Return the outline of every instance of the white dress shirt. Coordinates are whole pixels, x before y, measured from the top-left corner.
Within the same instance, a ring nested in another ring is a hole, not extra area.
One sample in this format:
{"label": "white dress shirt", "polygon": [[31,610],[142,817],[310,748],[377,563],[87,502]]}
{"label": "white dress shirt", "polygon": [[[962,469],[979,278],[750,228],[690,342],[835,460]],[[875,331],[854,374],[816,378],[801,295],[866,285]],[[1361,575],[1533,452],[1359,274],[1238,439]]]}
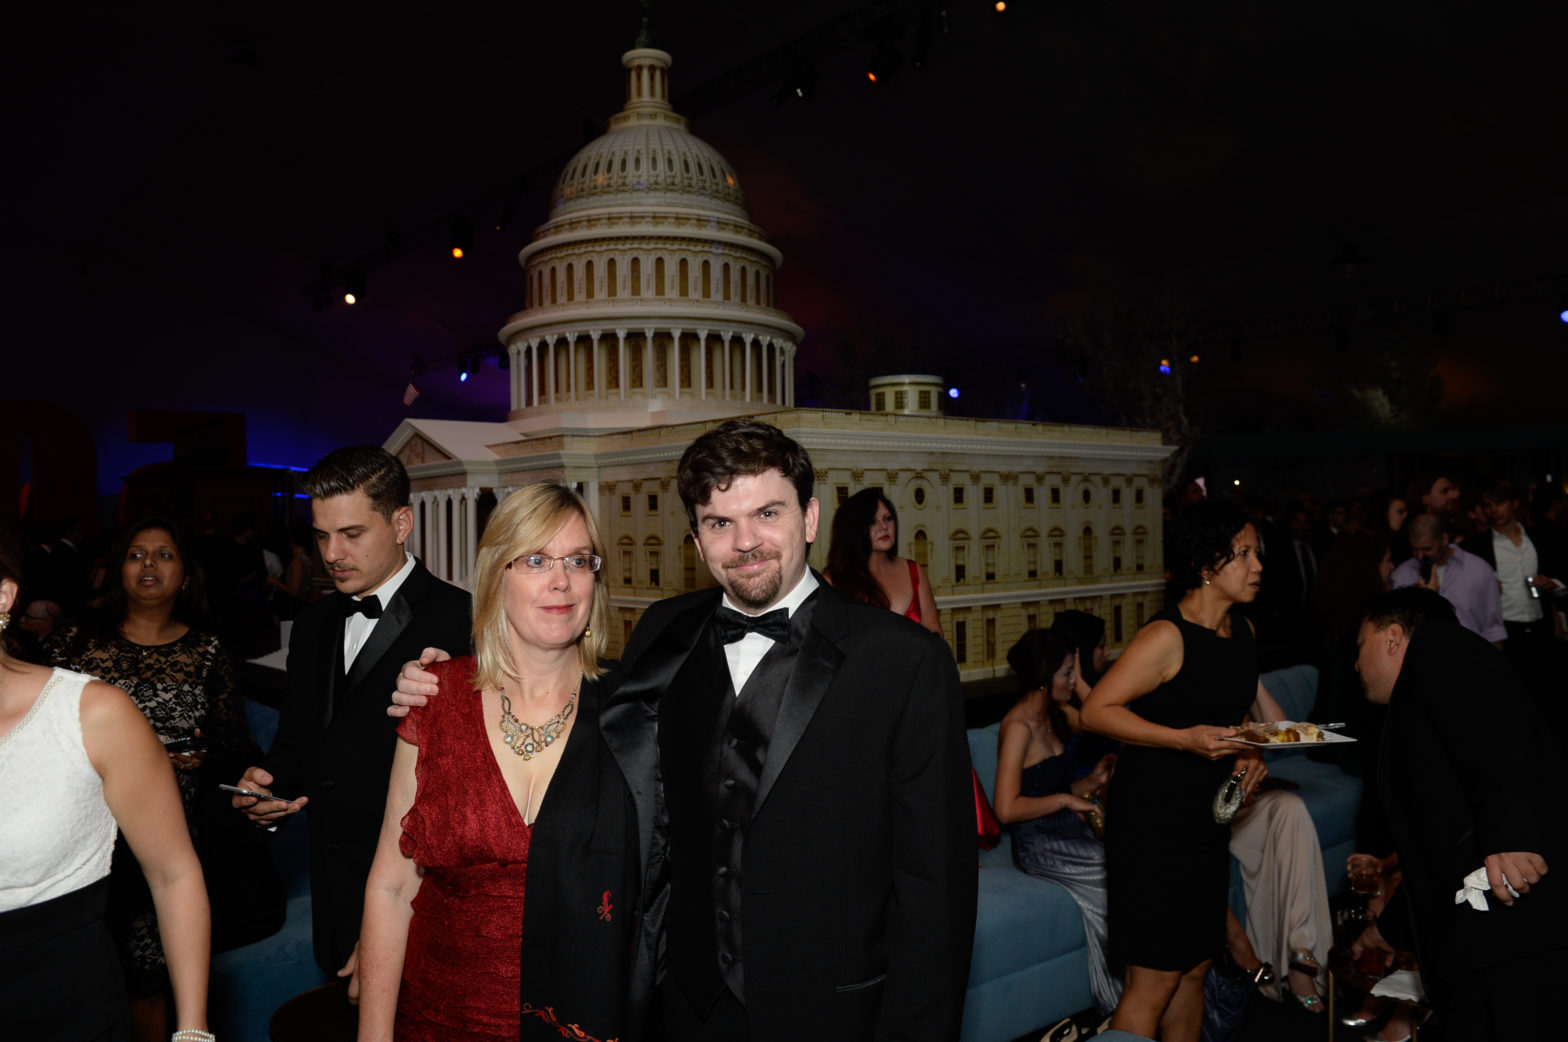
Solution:
{"label": "white dress shirt", "polygon": [[1494,530],[1492,539],[1497,578],[1499,582],[1502,615],[1505,622],[1532,623],[1543,618],[1543,611],[1539,600],[1530,596],[1525,586],[1526,581],[1539,573],[1538,556],[1532,542],[1520,526],[1521,543],[1517,548],[1506,535]]}
{"label": "white dress shirt", "polygon": [[[372,619],[357,613],[347,618],[344,630],[344,662],[345,674],[350,670],[357,655],[367,641],[379,619]],[[397,591],[413,570],[416,560],[405,551],[405,561],[402,567],[372,593],[365,595],[377,597],[384,613]],[[355,596],[351,600],[360,601],[365,597]]]}
{"label": "white dress shirt", "polygon": [[[749,633],[740,640],[726,645],[724,649],[734,689],[738,695],[760,661],[773,646],[775,642],[761,633]],[[820,584],[809,567],[795,587],[768,610],[786,609],[792,618],[794,612]],[[765,612],[748,611],[737,605],[726,592],[722,598],[722,605],[743,614],[754,617]]]}

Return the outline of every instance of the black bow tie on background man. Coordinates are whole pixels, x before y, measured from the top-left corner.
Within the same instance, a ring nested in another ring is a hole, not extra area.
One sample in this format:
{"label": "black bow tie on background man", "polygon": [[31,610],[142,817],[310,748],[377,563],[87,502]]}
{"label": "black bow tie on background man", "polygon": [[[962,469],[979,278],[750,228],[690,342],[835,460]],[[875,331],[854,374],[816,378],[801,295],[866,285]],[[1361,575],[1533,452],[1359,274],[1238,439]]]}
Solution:
{"label": "black bow tie on background man", "polygon": [[369,619],[375,620],[381,617],[383,609],[378,597],[373,594],[360,600],[356,600],[350,597],[343,598],[341,607],[344,619],[349,619],[356,614],[363,614]]}
{"label": "black bow tie on background man", "polygon": [[730,644],[739,641],[750,633],[758,633],[778,643],[788,643],[790,636],[789,611],[781,608],[756,616],[750,616],[720,605],[712,621],[721,644]]}

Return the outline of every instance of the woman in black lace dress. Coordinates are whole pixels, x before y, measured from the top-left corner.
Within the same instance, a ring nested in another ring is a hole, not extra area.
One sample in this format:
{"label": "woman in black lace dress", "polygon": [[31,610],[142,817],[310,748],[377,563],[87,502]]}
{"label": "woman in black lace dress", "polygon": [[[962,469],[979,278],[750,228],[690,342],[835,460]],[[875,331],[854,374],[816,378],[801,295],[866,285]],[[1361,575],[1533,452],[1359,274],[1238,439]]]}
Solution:
{"label": "woman in black lace dress", "polygon": [[[199,768],[208,756],[240,759],[250,741],[231,661],[215,636],[200,628],[206,609],[200,577],[183,533],[170,521],[151,517],[126,530],[107,558],[121,581],[110,584],[101,611],[79,623],[56,631],[46,648],[51,664],[94,676],[127,692],[166,744],[183,739],[198,739],[197,749],[168,751],[194,841]],[[168,976],[151,897],[136,861],[118,844],[111,876],[110,921],[116,936],[132,1002],[132,1023],[138,1038],[167,1038],[165,994]]]}
{"label": "woman in black lace dress", "polygon": [[1251,627],[1236,607],[1255,598],[1263,575],[1256,534],[1242,509],[1226,501],[1206,500],[1186,509],[1173,524],[1165,555],[1174,582],[1186,591],[1176,606],[1154,616],[1092,691],[1081,713],[1082,725],[1124,743],[1108,796],[1106,844],[1111,959],[1127,966],[1123,996],[1112,1019],[1112,1027],[1168,1042],[1197,1042],[1202,1022],[1204,976],[1212,958],[1225,947],[1230,830],[1214,820],[1212,806],[1216,792],[1231,773],[1247,767],[1244,788],[1248,795],[1266,773],[1257,751],[1228,741],[1257,695],[1257,654]]}

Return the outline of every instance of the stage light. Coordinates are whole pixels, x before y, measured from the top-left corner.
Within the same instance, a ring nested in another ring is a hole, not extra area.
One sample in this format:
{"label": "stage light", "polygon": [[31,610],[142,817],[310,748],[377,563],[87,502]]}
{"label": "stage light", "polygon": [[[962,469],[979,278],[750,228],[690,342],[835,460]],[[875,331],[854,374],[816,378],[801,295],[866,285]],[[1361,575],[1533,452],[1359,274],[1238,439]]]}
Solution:
{"label": "stage light", "polygon": [[1168,359],[1161,359],[1158,368],[1160,373],[1168,375],[1171,371],[1171,365]]}
{"label": "stage light", "polygon": [[1568,309],[1564,309],[1560,314],[1559,317],[1562,322],[1568,323]]}
{"label": "stage light", "polygon": [[1006,11],[1007,7],[1005,0],[998,0],[994,5],[995,12],[1002,13]]}
{"label": "stage light", "polygon": [[866,69],[866,74],[869,81],[873,83],[883,82],[891,78],[898,70],[902,61],[901,52],[890,42],[897,37],[900,30],[895,26],[882,25],[876,28],[870,35],[870,39],[875,40],[876,50]]}
{"label": "stage light", "polygon": [[1233,486],[1238,487],[1242,484],[1241,479],[1233,479]]}
{"label": "stage light", "polygon": [[958,387],[948,388],[947,394],[950,399],[957,399],[961,395]]}
{"label": "stage light", "polygon": [[345,279],[344,303],[348,305],[355,305],[364,295],[364,276],[357,271],[348,273]]}
{"label": "stage light", "polygon": [[455,259],[462,259],[466,253],[471,251],[473,242],[473,231],[472,222],[466,217],[455,218],[452,225],[451,256]]}

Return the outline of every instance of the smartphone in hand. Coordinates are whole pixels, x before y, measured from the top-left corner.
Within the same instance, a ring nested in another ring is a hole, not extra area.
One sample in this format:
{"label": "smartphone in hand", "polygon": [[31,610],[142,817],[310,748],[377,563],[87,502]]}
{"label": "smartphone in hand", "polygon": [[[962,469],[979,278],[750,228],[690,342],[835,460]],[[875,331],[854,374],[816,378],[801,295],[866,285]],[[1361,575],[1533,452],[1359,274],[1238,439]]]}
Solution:
{"label": "smartphone in hand", "polygon": [[222,790],[234,794],[253,797],[264,800],[270,800],[287,803],[293,803],[292,799],[262,792],[225,784],[217,786]]}
{"label": "smartphone in hand", "polygon": [[163,747],[168,752],[205,752],[207,748],[207,743],[205,738],[193,736],[178,738],[163,741]]}

